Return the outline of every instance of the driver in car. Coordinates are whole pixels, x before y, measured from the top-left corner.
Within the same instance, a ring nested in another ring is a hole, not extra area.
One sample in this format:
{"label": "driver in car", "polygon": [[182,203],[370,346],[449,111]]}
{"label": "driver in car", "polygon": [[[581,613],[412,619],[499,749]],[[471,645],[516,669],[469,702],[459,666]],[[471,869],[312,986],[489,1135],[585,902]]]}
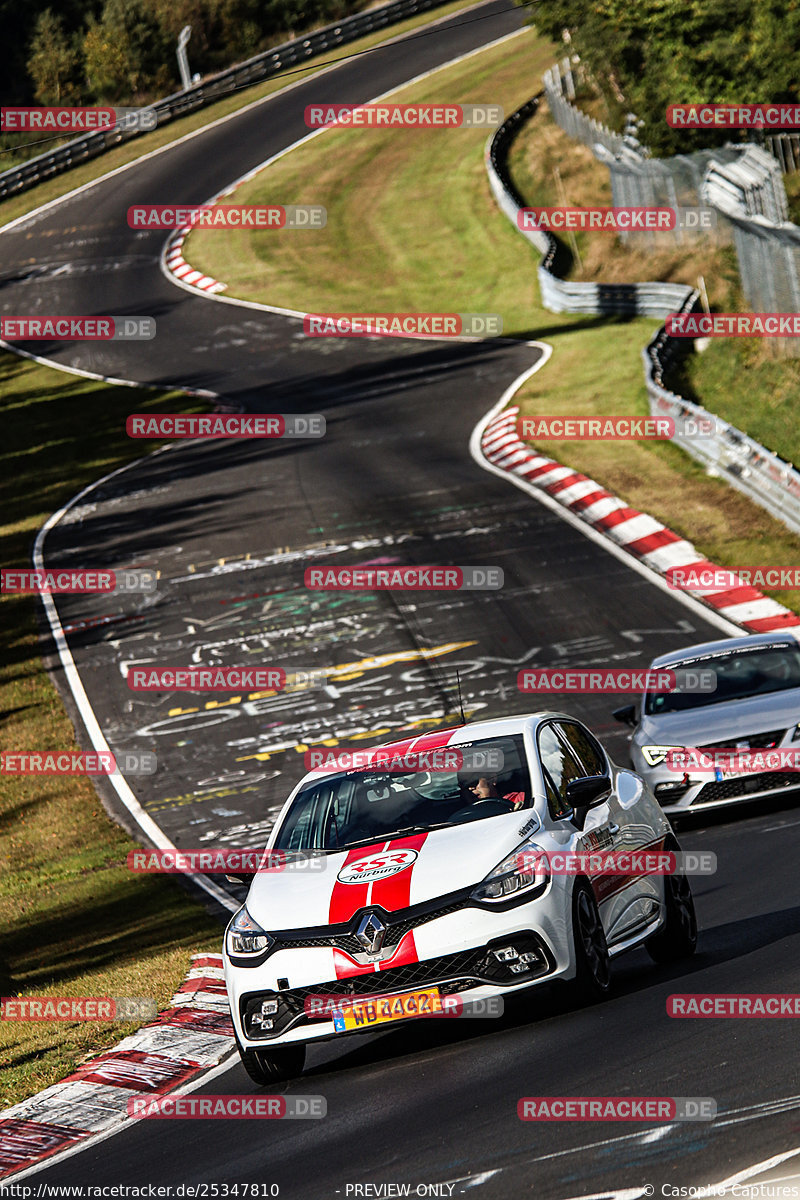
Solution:
{"label": "driver in car", "polygon": [[525,795],[523,791],[514,791],[503,794],[498,790],[496,777],[490,776],[482,776],[472,782],[467,782],[466,787],[479,800],[498,799],[509,803],[514,810],[524,805]]}

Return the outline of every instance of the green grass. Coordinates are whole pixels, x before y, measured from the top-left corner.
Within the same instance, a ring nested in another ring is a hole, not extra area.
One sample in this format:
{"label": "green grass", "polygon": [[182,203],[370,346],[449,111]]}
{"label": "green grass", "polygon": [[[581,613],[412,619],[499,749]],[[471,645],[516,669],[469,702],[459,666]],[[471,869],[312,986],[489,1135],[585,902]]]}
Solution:
{"label": "green grass", "polygon": [[[124,860],[135,843],[107,816],[88,777],[13,777],[0,774],[0,995],[145,996],[165,1007],[187,970],[192,952],[220,950],[221,925],[171,879],[130,874]],[[125,419],[130,412],[199,411],[199,406],[182,395],[97,384],[0,351],[0,400],[4,437],[0,449],[1,559],[4,566],[28,565],[35,535],[48,516],[85,486],[157,445],[132,443],[124,433]],[[3,751],[77,749],[74,731],[41,660],[36,603],[31,597],[0,597],[3,654],[0,669],[0,716]],[[133,141],[0,204],[0,225],[286,86],[321,71],[334,59],[350,56],[469,7],[459,0],[338,49],[309,66],[236,94]],[[134,1024],[0,1022],[0,1109],[19,1101],[71,1073],[82,1059],[106,1049],[135,1028]]]}
{"label": "green grass", "polygon": [[[500,311],[506,334],[544,338],[555,346],[551,361],[525,384],[516,398],[524,414],[648,413],[640,353],[659,322],[554,314],[541,307],[536,278],[537,256],[494,205],[483,165],[484,136],[468,131],[399,133],[389,130],[334,130],[283,157],[236,193],[239,203],[264,203],[278,193],[289,202],[319,202],[328,208],[328,227],[318,233],[263,235],[231,231],[194,231],[183,252],[192,265],[227,283],[229,295],[307,311]],[[797,562],[800,539],[669,443],[541,443],[541,451],[585,473],[694,542],[702,553],[724,565]],[[705,405],[725,415],[736,405],[739,427],[757,428],[767,444],[789,455],[796,436],[789,396],[796,366],[755,357],[747,376],[730,364],[724,382],[712,373],[748,354],[748,344],[719,343],[687,365],[687,379]],[[694,285],[703,273],[713,306],[729,311],[741,302],[732,247],[710,241],[624,247],[608,235],[582,235],[577,242],[582,263],[574,263],[573,278],[615,280],[665,279]],[[520,37],[437,73],[434,77],[396,95],[400,101],[492,100],[510,113],[535,91],[543,69],[551,63],[556,51],[529,29]],[[561,200],[555,167],[569,204],[611,203],[608,174],[585,148],[570,141],[552,121],[545,107],[526,125],[512,147],[511,174],[529,203],[556,204]],[[770,593],[787,606],[800,610],[800,593]]]}
{"label": "green grass", "polygon": [[[134,842],[107,816],[88,777],[0,776],[0,995],[152,996],[163,1009],[186,972],[192,950],[219,950],[221,927],[174,882],[155,876],[132,876],[124,862]],[[152,448],[127,439],[124,418],[132,411],[188,411],[185,396],[96,384],[5,353],[0,354],[0,402],[4,434],[0,458],[0,535],[3,566],[28,565],[34,536],[49,514],[91,481]],[[77,749],[74,731],[40,658],[35,599],[6,595],[0,601],[3,652],[0,670],[0,715],[3,751]],[[87,1055],[112,1045],[135,1024],[12,1022],[0,1021],[0,1107],[5,1107],[60,1079]]]}
{"label": "green grass", "polygon": [[[186,252],[194,266],[230,284],[230,294],[292,308],[352,311],[425,310],[445,304],[445,311],[502,311],[506,329],[521,332],[528,328],[535,304],[535,273],[531,259],[510,228],[499,219],[487,187],[482,161],[485,130],[331,130],[296,150],[236,192],[237,203],[266,203],[278,193],[292,203],[322,202],[328,210],[327,226],[321,231],[266,233],[254,236],[235,230],[196,231],[189,237]],[[397,97],[405,101],[500,102],[507,113],[524,101],[535,79],[553,58],[549,45],[528,31],[513,40],[441,72]]]}
{"label": "green grass", "polygon": [[800,359],[774,358],[771,346],[757,339],[712,339],[704,354],[690,357],[686,365],[684,394],[696,399],[717,414],[790,462],[800,463],[800,427],[797,416],[797,398],[800,391]]}

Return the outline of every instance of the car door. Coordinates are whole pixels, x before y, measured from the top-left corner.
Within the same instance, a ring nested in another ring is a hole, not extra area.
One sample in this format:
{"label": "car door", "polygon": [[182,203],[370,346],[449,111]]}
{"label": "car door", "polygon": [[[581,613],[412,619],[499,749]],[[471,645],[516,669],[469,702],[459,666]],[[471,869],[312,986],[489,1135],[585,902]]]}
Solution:
{"label": "car door", "polygon": [[[562,722],[552,720],[540,726],[537,735],[537,745],[551,817],[568,822],[572,811],[566,796],[567,786],[571,780],[594,774],[606,774],[608,769],[603,759],[599,770],[589,769],[561,729]],[[588,811],[584,828],[581,832],[569,821],[572,836],[569,849],[577,853],[596,851],[612,851],[617,849],[620,826],[616,812],[612,807],[614,798],[612,793]],[[590,877],[607,939],[610,945],[618,924],[622,903],[610,885],[611,877]]]}
{"label": "car door", "polygon": [[[581,848],[584,852],[611,850],[617,853],[657,848],[657,832],[645,817],[638,799],[642,789],[634,786],[635,777],[629,772],[622,772],[617,778],[608,799],[608,820],[600,830],[590,829],[588,820]],[[592,880],[598,901],[605,910],[604,922],[609,945],[628,937],[652,919],[658,902],[658,887],[651,877],[644,875],[601,875]],[[614,774],[603,749],[588,729],[578,721],[558,720],[555,724],[558,734],[568,747],[573,757],[581,764],[585,775]],[[620,779],[624,785],[622,796],[619,791]],[[610,835],[611,845],[604,844]]]}

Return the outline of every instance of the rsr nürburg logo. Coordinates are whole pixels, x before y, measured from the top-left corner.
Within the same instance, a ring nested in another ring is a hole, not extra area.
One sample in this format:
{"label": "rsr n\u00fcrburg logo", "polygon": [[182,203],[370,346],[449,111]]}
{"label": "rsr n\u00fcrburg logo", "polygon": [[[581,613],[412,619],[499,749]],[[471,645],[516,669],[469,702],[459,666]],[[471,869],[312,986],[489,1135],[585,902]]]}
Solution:
{"label": "rsr n\u00fcrburg logo", "polygon": [[385,879],[410,867],[418,857],[417,851],[410,849],[398,849],[369,856],[343,866],[336,877],[344,884],[357,884]]}

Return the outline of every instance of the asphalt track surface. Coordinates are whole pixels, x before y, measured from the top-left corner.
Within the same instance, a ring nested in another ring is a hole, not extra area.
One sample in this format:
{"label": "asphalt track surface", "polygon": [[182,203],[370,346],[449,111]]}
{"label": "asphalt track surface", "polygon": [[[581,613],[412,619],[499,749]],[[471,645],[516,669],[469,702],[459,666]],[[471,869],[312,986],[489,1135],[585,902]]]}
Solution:
{"label": "asphalt track surface", "polygon": [[[182,444],[133,466],[91,493],[46,539],[46,566],[156,565],[163,575],[155,597],[59,599],[59,613],[89,698],[112,748],[156,749],[159,772],[133,782],[138,799],[179,847],[262,843],[278,805],[303,769],[295,746],[313,738],[399,737],[436,727],[454,712],[454,668],[461,668],[465,708],[476,718],[544,708],[515,689],[521,666],[644,666],[655,653],[720,635],[717,627],[509,484],[480,470],[467,451],[473,426],[541,352],[535,345],[305,340],[297,320],[193,297],[166,280],[157,266],[165,235],[128,230],[124,214],[131,203],[198,203],[304,134],[303,107],[324,97],[361,102],[519,27],[522,15],[499,1],[447,21],[432,35],[348,62],[321,84],[307,83],[143,163],[0,236],[3,312],[139,314],[157,317],[159,334],[154,343],[29,347],[57,363],[142,382],[205,388],[251,411],[322,412],[329,426],[323,441]],[[327,1119],[295,1122],[143,1122],[40,1173],[37,1182],[102,1184],[276,1182],[285,1198],[334,1197],[356,1183],[452,1183],[494,1199],[519,1192],[556,1199],[639,1185],[707,1184],[796,1144],[796,1045],[790,1021],[675,1021],[664,1008],[670,992],[792,992],[800,932],[799,821],[788,805],[704,820],[683,834],[683,845],[716,851],[719,873],[695,884],[702,933],[698,955],[687,968],[654,968],[642,951],[616,962],[616,995],[600,1007],[569,1011],[561,997],[544,992],[515,1002],[501,1020],[406,1028],[312,1050],[306,1076],[278,1090],[327,1097]],[[130,663],[327,668],[332,687],[212,706],[202,697],[130,693],[122,670]],[[302,584],[307,565],[378,562],[498,565],[506,572],[503,590],[447,594],[307,593]],[[525,1124],[515,1114],[522,1095],[714,1096],[721,1112],[715,1125]],[[624,698],[578,697],[551,701],[590,722],[619,762],[626,758],[625,736],[608,711]],[[236,1062],[202,1090],[251,1094],[256,1090]],[[543,368],[558,378],[556,357]]]}

